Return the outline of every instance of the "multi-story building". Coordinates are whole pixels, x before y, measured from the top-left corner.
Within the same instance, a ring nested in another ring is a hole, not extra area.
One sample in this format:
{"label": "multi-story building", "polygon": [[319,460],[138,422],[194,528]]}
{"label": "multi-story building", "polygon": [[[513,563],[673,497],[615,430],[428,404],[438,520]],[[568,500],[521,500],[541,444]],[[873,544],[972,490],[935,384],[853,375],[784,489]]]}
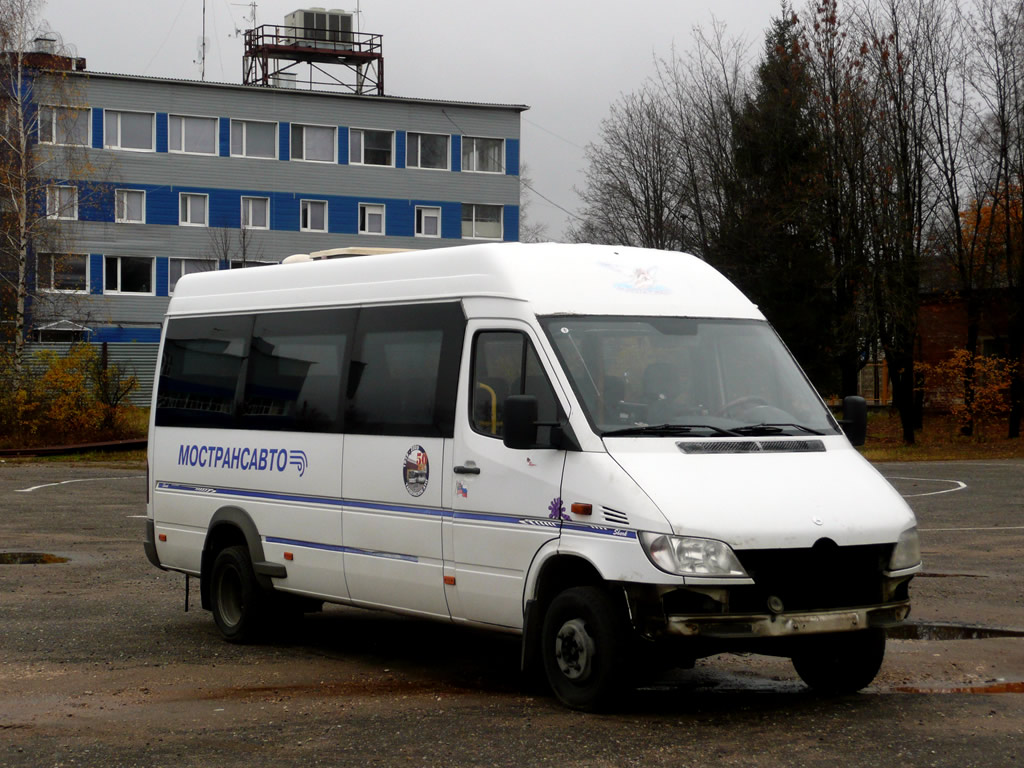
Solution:
{"label": "multi-story building", "polygon": [[166,79],[79,71],[64,72],[73,103],[39,104],[39,141],[73,148],[81,158],[74,173],[55,171],[47,189],[47,210],[67,234],[58,253],[37,252],[33,303],[28,325],[35,343],[81,340],[106,345],[111,360],[131,362],[143,383],[135,399],[148,401],[162,315],[179,277],[190,272],[277,263],[290,254],[350,246],[422,249],[483,240],[518,240],[520,113],[527,107]]}

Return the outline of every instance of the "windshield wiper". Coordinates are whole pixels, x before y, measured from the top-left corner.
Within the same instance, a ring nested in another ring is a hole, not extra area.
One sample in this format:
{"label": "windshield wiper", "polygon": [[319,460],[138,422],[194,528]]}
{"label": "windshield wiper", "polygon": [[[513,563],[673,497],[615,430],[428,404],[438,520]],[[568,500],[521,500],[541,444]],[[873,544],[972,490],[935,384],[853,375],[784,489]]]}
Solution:
{"label": "windshield wiper", "polygon": [[710,431],[713,435],[730,436],[739,436],[740,433],[705,424],[670,424],[666,423],[655,425],[640,425],[604,432],[602,437],[615,436],[671,436],[688,435],[696,431],[703,430]]}
{"label": "windshield wiper", "polygon": [[798,430],[805,433],[817,435],[822,435],[824,433],[802,425],[793,423],[764,423],[760,424],[737,427],[730,430],[736,434],[752,436],[763,436],[780,434],[787,428]]}

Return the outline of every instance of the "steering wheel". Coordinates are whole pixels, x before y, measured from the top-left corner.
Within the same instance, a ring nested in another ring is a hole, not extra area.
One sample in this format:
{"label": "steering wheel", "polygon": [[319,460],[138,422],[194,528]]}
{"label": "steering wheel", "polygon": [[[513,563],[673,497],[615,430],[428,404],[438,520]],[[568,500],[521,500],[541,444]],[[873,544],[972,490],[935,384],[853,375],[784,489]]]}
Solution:
{"label": "steering wheel", "polygon": [[716,415],[725,416],[734,408],[739,406],[754,405],[759,405],[766,406],[770,404],[764,398],[753,395],[749,395],[734,399],[723,406]]}

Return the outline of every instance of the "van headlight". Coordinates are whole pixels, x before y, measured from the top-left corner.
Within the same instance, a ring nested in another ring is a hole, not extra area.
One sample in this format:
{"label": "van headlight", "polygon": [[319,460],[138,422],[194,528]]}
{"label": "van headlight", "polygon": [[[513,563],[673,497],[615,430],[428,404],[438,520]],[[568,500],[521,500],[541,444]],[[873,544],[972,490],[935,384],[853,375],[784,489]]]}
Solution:
{"label": "van headlight", "polygon": [[903,531],[900,535],[891,555],[889,567],[889,571],[898,571],[913,567],[922,563],[918,533],[916,526]]}
{"label": "van headlight", "polygon": [[659,568],[670,573],[687,576],[748,577],[732,549],[725,543],[717,540],[661,534],[641,531],[639,537],[644,550],[653,563]]}

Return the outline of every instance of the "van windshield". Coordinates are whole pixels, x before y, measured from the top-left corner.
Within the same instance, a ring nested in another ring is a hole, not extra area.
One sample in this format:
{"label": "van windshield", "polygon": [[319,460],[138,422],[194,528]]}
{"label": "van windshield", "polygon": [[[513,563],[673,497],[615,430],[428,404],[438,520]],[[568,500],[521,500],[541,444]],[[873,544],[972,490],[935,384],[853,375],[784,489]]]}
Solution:
{"label": "van windshield", "polygon": [[837,434],[838,426],[774,330],[765,321],[665,317],[557,316],[539,318],[593,427],[599,434],[712,437],[724,436]]}

